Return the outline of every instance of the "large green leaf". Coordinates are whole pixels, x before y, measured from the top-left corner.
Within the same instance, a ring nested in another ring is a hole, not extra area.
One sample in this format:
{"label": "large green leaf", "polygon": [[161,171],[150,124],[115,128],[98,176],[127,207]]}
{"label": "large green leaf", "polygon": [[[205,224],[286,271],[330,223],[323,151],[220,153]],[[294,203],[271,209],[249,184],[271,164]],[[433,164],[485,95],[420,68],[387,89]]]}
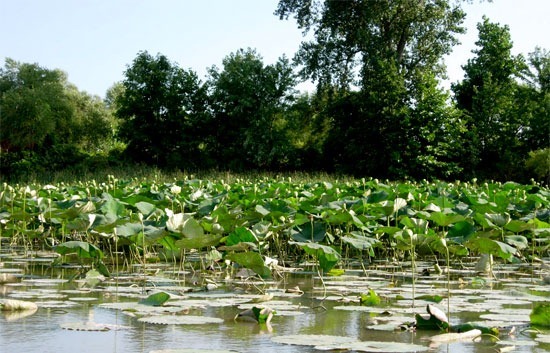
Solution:
{"label": "large green leaf", "polygon": [[485,217],[491,224],[500,228],[504,227],[504,226],[510,222],[511,218],[509,214],[507,213],[498,214],[490,213],[485,213]]}
{"label": "large green leaf", "polygon": [[148,244],[153,244],[166,235],[166,231],[163,227],[159,227],[152,224],[143,223],[127,222],[116,227],[117,235],[130,241],[136,244],[141,244],[144,240]]}
{"label": "large green leaf", "polygon": [[238,227],[225,238],[225,242],[226,246],[232,246],[242,242],[252,243],[254,244],[258,242],[258,240],[255,236],[252,231],[245,227]]}
{"label": "large green leaf", "polygon": [[105,217],[109,219],[111,224],[119,218],[124,215],[125,207],[123,203],[116,199],[108,193],[102,193],[102,197],[105,201],[101,207],[101,210],[105,216]]}
{"label": "large green leaf", "polygon": [[191,239],[195,239],[200,238],[204,236],[204,230],[198,221],[193,218],[188,218],[184,223],[182,229],[181,227],[181,232],[185,238]]}
{"label": "large green leaf", "polygon": [[217,246],[220,242],[222,236],[217,234],[204,234],[201,236],[189,238],[183,238],[175,242],[176,246],[183,249],[200,249],[213,246]]}
{"label": "large green leaf", "polygon": [[164,303],[170,299],[170,295],[165,292],[161,291],[150,295],[146,298],[139,301],[138,303],[140,304],[152,306],[162,306]]}
{"label": "large green leaf", "polygon": [[454,213],[433,212],[430,216],[429,219],[433,221],[440,226],[447,227],[452,224],[455,223],[460,222],[465,220],[464,216]]}
{"label": "large green leaf", "polygon": [[262,257],[259,253],[253,252],[243,252],[239,253],[231,253],[226,255],[225,258],[253,271],[259,275],[263,278],[267,278],[271,277],[271,270],[266,266]]}
{"label": "large green leaf", "polygon": [[519,250],[521,250],[525,249],[529,246],[528,241],[526,237],[521,235],[508,235],[510,236],[505,236],[505,242]]}
{"label": "large green leaf", "polygon": [[325,238],[326,232],[326,227],[324,223],[320,222],[309,222],[297,227],[294,227],[291,231],[291,236],[295,241],[302,242],[321,242]]}
{"label": "large green leaf", "polygon": [[310,243],[289,241],[289,244],[298,246],[302,248],[307,253],[315,257],[319,261],[319,265],[322,270],[327,273],[337,264],[341,257],[339,253],[336,250],[329,246],[323,245],[316,243]]}
{"label": "large green leaf", "polygon": [[457,243],[461,244],[465,242],[471,238],[474,234],[476,230],[475,226],[466,220],[465,220],[460,222],[455,223],[449,228],[448,232],[447,237]]}
{"label": "large green leaf", "polygon": [[340,238],[342,241],[350,245],[359,250],[367,250],[367,249],[371,250],[373,246],[380,242],[378,239],[372,237],[368,237],[358,232],[351,232],[351,233]]}
{"label": "large green leaf", "polygon": [[495,256],[498,256],[504,259],[510,259],[516,254],[517,250],[513,247],[505,243],[495,240],[487,238],[482,237],[478,237],[471,240],[466,245],[471,249],[477,251],[482,254],[491,254]]}
{"label": "large green leaf", "polygon": [[103,252],[99,248],[94,245],[87,242],[79,241],[70,241],[59,244],[55,247],[55,251],[61,255],[74,254],[81,258],[92,258],[99,259],[104,257]]}

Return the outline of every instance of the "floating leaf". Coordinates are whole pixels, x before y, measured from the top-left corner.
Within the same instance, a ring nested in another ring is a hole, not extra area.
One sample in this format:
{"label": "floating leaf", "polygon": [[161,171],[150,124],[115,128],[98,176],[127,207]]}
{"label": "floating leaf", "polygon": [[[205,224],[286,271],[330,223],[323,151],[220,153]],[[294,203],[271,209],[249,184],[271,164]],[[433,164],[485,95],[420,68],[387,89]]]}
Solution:
{"label": "floating leaf", "polygon": [[295,345],[315,346],[320,345],[324,345],[345,344],[349,343],[358,342],[358,340],[351,337],[342,336],[324,335],[304,334],[302,335],[296,335],[276,336],[271,338],[272,341],[276,343]]}
{"label": "floating leaf", "polygon": [[72,323],[64,323],[60,324],[61,328],[66,330],[83,331],[109,331],[110,329],[108,325],[99,324],[91,322],[74,322]]}
{"label": "floating leaf", "polygon": [[315,348],[321,350],[347,350],[360,352],[381,353],[402,353],[419,352],[428,351],[429,347],[408,343],[398,342],[366,341],[361,341],[359,342],[355,342],[343,344],[323,345],[316,345]]}
{"label": "floating leaf", "polygon": [[30,302],[26,301],[10,299],[1,299],[0,302],[0,311],[18,311],[35,310],[39,307],[34,302]]}
{"label": "floating leaf", "polygon": [[195,325],[214,324],[218,324],[223,323],[223,320],[219,318],[199,316],[185,315],[154,315],[156,316],[145,317],[139,318],[138,321],[141,322],[153,324],[170,325]]}
{"label": "floating leaf", "polygon": [[151,351],[148,352],[151,353],[237,353],[237,351],[229,351],[221,349],[211,349],[207,348],[203,349],[197,348],[183,348],[181,349],[162,349]]}
{"label": "floating leaf", "polygon": [[170,295],[167,293],[162,291],[150,295],[146,298],[139,301],[138,303],[140,304],[154,306],[161,306],[167,301],[170,299]]}
{"label": "floating leaf", "polygon": [[422,295],[415,297],[415,299],[419,300],[430,301],[428,302],[440,303],[443,299],[443,297],[439,295],[433,295],[425,294],[427,295]]}
{"label": "floating leaf", "polygon": [[459,341],[464,340],[471,340],[481,335],[482,333],[479,329],[474,329],[469,331],[460,333],[446,333],[437,335],[430,338],[431,343],[439,344]]}

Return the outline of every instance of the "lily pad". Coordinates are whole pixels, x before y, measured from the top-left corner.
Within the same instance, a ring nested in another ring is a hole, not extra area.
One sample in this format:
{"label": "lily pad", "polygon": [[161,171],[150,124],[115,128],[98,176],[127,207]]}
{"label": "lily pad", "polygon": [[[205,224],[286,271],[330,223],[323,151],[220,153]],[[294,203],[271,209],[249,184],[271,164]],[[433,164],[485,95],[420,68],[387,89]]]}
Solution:
{"label": "lily pad", "polygon": [[482,319],[494,321],[516,322],[521,322],[526,323],[530,321],[529,315],[515,314],[484,314],[479,316]]}
{"label": "lily pad", "polygon": [[326,346],[318,345],[314,348],[321,350],[326,350],[343,349],[361,352],[380,353],[397,353],[420,352],[429,350],[429,347],[414,344],[399,342],[364,341],[347,343],[340,345],[332,345]]}
{"label": "lily pad", "polygon": [[481,330],[475,329],[466,332],[456,333],[445,333],[437,335],[431,337],[430,340],[432,344],[441,344],[445,343],[461,341],[466,340],[471,340],[481,335],[482,334]]}
{"label": "lily pad", "polygon": [[537,334],[535,341],[539,342],[540,343],[545,343],[550,344],[550,334]]}
{"label": "lily pad", "polygon": [[35,310],[39,307],[33,302],[9,299],[3,299],[1,300],[0,301],[0,310],[3,311],[16,311]]}
{"label": "lily pad", "polygon": [[229,351],[221,349],[210,349],[190,348],[185,348],[181,349],[163,349],[151,351],[148,353],[235,353],[238,351]]}
{"label": "lily pad", "polygon": [[139,301],[138,303],[140,304],[154,306],[162,306],[164,303],[170,299],[170,295],[168,293],[164,292],[161,291],[150,295],[146,298]]}
{"label": "lily pad", "polygon": [[354,342],[360,342],[356,339],[351,337],[342,336],[324,335],[312,335],[305,334],[301,335],[296,335],[276,336],[271,338],[272,341],[276,343],[295,345],[314,346],[318,346],[346,344],[350,344]]}
{"label": "lily pad", "polygon": [[109,331],[110,329],[108,326],[100,324],[89,322],[75,322],[71,323],[63,323],[59,325],[62,329],[78,331]]}
{"label": "lily pad", "polygon": [[212,324],[216,324],[223,323],[223,320],[219,318],[201,316],[183,315],[175,316],[177,315],[158,315],[156,316],[144,317],[137,320],[145,323],[165,325],[195,325]]}

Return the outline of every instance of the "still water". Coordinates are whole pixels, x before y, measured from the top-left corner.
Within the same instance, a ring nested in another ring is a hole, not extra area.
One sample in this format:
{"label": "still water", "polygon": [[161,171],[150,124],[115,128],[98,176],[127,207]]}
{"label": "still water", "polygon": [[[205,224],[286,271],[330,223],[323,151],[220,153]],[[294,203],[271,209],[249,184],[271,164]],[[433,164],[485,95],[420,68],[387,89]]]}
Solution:
{"label": "still water", "polygon": [[[298,334],[343,336],[365,341],[404,342],[429,347],[429,338],[438,332],[415,332],[382,328],[389,316],[401,321],[414,321],[414,313],[425,313],[426,302],[417,299],[412,309],[412,289],[409,267],[373,265],[364,271],[347,270],[343,276],[319,278],[314,272],[285,273],[275,280],[263,282],[250,278],[239,278],[223,273],[178,271],[170,265],[155,264],[142,273],[133,274],[130,269],[100,283],[86,281],[75,268],[61,269],[51,267],[51,258],[17,257],[12,253],[4,253],[0,258],[0,273],[10,273],[17,279],[11,283],[0,284],[0,299],[7,298],[36,302],[39,308],[34,314],[24,317],[0,315],[0,352],[49,352],[53,353],[86,352],[151,352],[160,350],[197,349],[225,350],[239,352],[320,352],[312,346],[289,345],[273,342],[272,337]],[[534,300],[548,300],[549,286],[528,276],[521,276],[521,268],[503,269],[493,278],[479,279],[466,270],[454,273],[451,291],[451,323],[480,321],[482,315],[503,315],[494,326],[501,326],[500,345],[495,339],[484,338],[477,342],[468,341],[431,346],[430,352],[493,353],[504,347],[515,346],[514,352],[536,353],[550,351],[550,345],[535,341],[536,333],[521,333],[530,327],[525,320]],[[104,303],[136,302],[157,290],[165,291],[181,302],[194,302],[192,307],[174,315],[196,315],[223,319],[220,324],[192,325],[163,325],[140,322],[132,312],[106,308]],[[243,311],[242,302],[257,300],[270,292],[274,297],[261,305],[275,306],[276,313],[270,325],[234,321],[235,316]],[[415,294],[447,294],[446,282],[438,276],[418,276],[415,286]],[[372,310],[359,306],[357,296],[373,288],[383,300],[381,306]],[[81,331],[67,328],[71,323],[98,323],[106,331]],[[286,293],[288,289],[297,287],[305,293],[301,295]],[[437,305],[446,311],[446,299]],[[399,326],[390,320],[390,325]]]}

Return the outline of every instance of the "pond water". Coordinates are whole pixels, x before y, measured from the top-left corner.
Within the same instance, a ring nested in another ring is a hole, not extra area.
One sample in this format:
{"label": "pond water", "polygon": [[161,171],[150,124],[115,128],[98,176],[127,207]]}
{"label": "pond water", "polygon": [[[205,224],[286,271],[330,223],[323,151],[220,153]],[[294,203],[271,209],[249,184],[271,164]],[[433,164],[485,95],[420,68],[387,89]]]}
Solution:
{"label": "pond water", "polygon": [[[99,282],[94,278],[84,278],[86,272],[75,266],[52,267],[53,255],[46,253],[27,253],[3,247],[0,256],[0,274],[9,274],[12,280],[0,285],[0,299],[17,299],[36,303],[39,309],[32,314],[4,312],[0,316],[0,352],[146,352],[183,349],[222,350],[240,352],[320,352],[315,346],[320,336],[311,336],[311,345],[294,345],[281,343],[275,338],[292,335],[326,335],[347,337],[361,341],[401,342],[428,349],[432,352],[470,352],[474,353],[507,351],[536,353],[549,351],[548,331],[534,332],[529,325],[529,313],[536,302],[550,301],[550,286],[542,280],[549,273],[541,264],[533,268],[526,265],[497,265],[493,276],[480,277],[468,266],[452,271],[450,311],[450,323],[478,322],[490,327],[500,327],[499,341],[491,337],[435,345],[429,339],[439,332],[399,330],[399,322],[414,322],[414,313],[426,314],[427,301],[418,298],[423,295],[447,295],[447,275],[420,275],[433,267],[433,263],[418,263],[412,306],[413,289],[410,264],[392,264],[382,261],[371,264],[363,270],[350,267],[340,276],[319,278],[315,271],[300,270],[281,274],[272,280],[260,281],[254,277],[246,278],[235,271],[194,271],[178,268],[179,264],[151,264],[121,269],[118,274]],[[255,305],[264,305],[277,311],[269,324],[235,321],[236,315]],[[143,316],[150,317],[161,314],[179,318],[194,316],[220,319],[218,323],[198,324],[158,324],[140,321]],[[162,307],[138,308],[138,301],[157,291],[169,293],[172,298]],[[381,305],[371,307],[359,305],[358,295],[366,293],[373,289],[382,299]],[[448,306],[446,298],[435,306],[447,312]],[[294,294],[296,286],[302,291]],[[129,303],[124,309],[120,303]]]}

